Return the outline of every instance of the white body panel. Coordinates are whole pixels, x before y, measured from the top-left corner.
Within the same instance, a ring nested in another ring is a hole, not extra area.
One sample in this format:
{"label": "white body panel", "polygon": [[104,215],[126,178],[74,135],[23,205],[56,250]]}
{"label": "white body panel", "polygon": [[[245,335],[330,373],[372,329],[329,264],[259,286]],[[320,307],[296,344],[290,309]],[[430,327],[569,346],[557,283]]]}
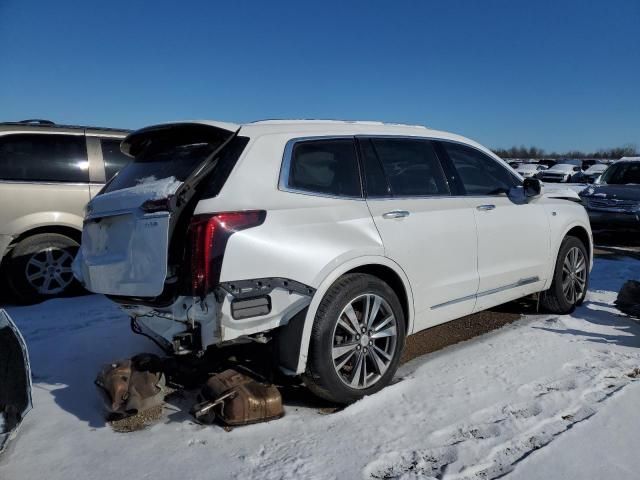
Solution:
{"label": "white body panel", "polygon": [[[414,329],[419,330],[471,313],[475,303],[475,295],[478,288],[476,227],[473,212],[463,197],[434,197],[413,199],[371,199],[367,201],[377,227],[383,239],[385,255],[403,268],[412,286],[416,316]],[[384,218],[384,214],[398,211],[407,212],[409,216],[397,218]]]}
{"label": "white body panel", "polygon": [[[406,300],[407,332],[412,333],[452,319],[548,288],[561,241],[571,228],[579,227],[590,236],[588,217],[582,206],[565,198],[579,198],[572,192],[556,192],[523,202],[514,202],[504,194],[487,197],[429,197],[374,199],[337,198],[324,195],[296,193],[278,188],[286,143],[293,139],[315,137],[377,135],[449,140],[475,147],[509,170],[507,165],[485,148],[465,138],[420,127],[389,125],[371,122],[301,122],[270,121],[240,126],[240,134],[250,139],[218,196],[198,201],[194,215],[259,209],[267,211],[264,224],[232,234],[226,246],[220,276],[221,283],[278,277],[299,282],[314,290],[312,295],[304,295],[279,287],[270,292],[272,308],[268,314],[241,320],[234,319],[230,310],[233,295],[209,296],[199,299],[181,296],[169,307],[127,306],[131,316],[145,315],[144,325],[169,342],[175,334],[184,331],[189,323],[200,323],[203,347],[269,331],[287,324],[296,313],[307,307],[300,343],[298,362],[292,373],[305,372],[309,340],[317,309],[326,292],[339,277],[352,270],[373,266],[386,269],[399,279]],[[133,273],[138,262],[144,272],[134,279],[147,282],[150,295],[156,295],[167,274],[166,269],[153,272],[142,264],[151,265],[153,257],[166,264],[164,236],[157,246],[157,252],[144,258],[145,241],[156,241],[142,235],[143,240],[130,248],[126,256],[131,265],[125,276]],[[128,198],[120,194],[109,199],[99,195],[92,203],[93,215],[99,210],[129,210],[144,201],[139,195]],[[84,272],[100,263],[99,234],[89,231],[87,251],[93,254],[84,263]],[[109,278],[100,288],[116,288],[121,295],[124,290],[123,272],[103,274]],[[395,219],[383,218],[384,213],[404,210],[410,215]],[[118,253],[123,253],[125,242],[109,240]],[[488,204],[494,205],[489,211],[476,208]]]}

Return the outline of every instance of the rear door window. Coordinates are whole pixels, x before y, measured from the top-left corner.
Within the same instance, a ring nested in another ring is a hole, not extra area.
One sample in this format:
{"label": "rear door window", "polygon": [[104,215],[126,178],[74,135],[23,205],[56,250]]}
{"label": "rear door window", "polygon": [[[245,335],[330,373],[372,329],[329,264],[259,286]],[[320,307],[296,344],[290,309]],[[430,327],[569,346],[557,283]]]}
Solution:
{"label": "rear door window", "polygon": [[130,157],[121,152],[120,147],[121,139],[105,138],[101,138],[101,147],[104,164],[106,181],[108,180],[116,174],[116,173],[133,160],[132,157]]}
{"label": "rear door window", "polygon": [[506,194],[511,188],[520,184],[519,179],[505,167],[495,160],[479,150],[466,145],[445,141],[441,142],[455,169],[467,195],[475,195],[480,196]]}
{"label": "rear door window", "polygon": [[56,182],[89,183],[89,166],[87,158],[86,141],[83,135],[45,134],[10,134],[0,137],[0,180],[39,182]]}
{"label": "rear door window", "polygon": [[[402,197],[425,196],[449,196],[451,192],[444,171],[431,141],[420,139],[392,138],[372,138],[362,140],[362,151],[366,170],[367,192],[369,196],[387,196]],[[383,170],[388,185],[379,177]]]}
{"label": "rear door window", "polygon": [[299,141],[294,144],[290,155],[288,168],[286,172],[285,187],[292,190],[334,196],[351,197],[361,197],[361,187],[355,147],[353,138],[341,138],[337,139],[324,139],[304,141]]}

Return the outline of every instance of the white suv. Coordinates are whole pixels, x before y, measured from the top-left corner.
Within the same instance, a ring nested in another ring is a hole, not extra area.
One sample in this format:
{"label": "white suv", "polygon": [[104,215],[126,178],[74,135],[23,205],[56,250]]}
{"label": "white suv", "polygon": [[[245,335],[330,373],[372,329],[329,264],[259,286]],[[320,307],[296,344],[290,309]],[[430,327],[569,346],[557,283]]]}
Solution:
{"label": "white suv", "polygon": [[337,402],[347,403],[378,390],[390,381],[398,365],[406,335],[540,291],[543,307],[555,312],[568,312],[585,298],[591,264],[592,240],[588,217],[577,195],[571,191],[542,194],[538,179],[523,179],[490,151],[467,138],[422,127],[366,122],[314,121],[264,121],[241,125],[213,122],[185,122],[148,127],[128,135],[120,148],[136,159],[113,178],[88,205],[80,252],[73,266],[76,276],[88,290],[108,295],[130,314],[133,331],[150,336],[171,354],[203,353],[208,347],[250,340],[272,343],[281,371],[300,376],[315,393]]}

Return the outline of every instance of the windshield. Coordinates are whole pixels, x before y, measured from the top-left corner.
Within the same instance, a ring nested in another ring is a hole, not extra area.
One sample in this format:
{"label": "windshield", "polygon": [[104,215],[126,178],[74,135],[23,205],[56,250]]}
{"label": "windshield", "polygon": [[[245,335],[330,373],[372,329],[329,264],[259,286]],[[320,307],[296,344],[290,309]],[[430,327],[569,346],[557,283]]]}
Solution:
{"label": "windshield", "polygon": [[640,162],[628,162],[623,163],[618,163],[609,167],[601,177],[600,183],[613,184],[640,184]]}

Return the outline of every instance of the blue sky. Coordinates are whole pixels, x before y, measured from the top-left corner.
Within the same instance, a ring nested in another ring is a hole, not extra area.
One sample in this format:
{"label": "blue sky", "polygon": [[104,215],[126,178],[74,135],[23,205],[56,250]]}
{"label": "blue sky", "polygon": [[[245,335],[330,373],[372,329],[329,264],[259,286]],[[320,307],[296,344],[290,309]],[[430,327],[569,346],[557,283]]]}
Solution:
{"label": "blue sky", "polygon": [[534,145],[550,150],[582,149],[587,150],[640,143],[640,1],[393,1],[313,2],[301,1],[120,1],[101,2],[0,0],[0,120],[47,118],[59,122],[133,128],[176,119],[205,118],[241,122],[264,118],[334,118],[379,120],[422,124],[463,134],[489,146]]}

